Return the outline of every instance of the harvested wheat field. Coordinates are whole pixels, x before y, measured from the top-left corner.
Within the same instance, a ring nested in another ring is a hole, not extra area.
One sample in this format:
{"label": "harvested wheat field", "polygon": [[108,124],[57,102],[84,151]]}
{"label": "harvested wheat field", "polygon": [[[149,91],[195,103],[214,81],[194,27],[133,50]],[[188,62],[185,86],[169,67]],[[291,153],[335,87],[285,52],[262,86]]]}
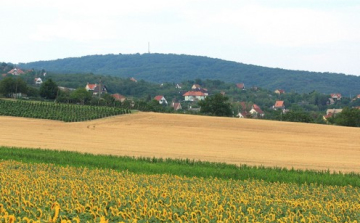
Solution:
{"label": "harvested wheat field", "polygon": [[9,117],[0,117],[0,146],[6,146],[40,148],[77,151],[98,154],[106,154],[119,155],[191,159],[241,164],[271,166],[304,169],[326,170],[348,172],[360,172],[360,128],[354,128],[311,124],[228,118],[170,114],[146,113],[139,112],[135,114],[126,115],[79,123],[66,123],[57,121]]}

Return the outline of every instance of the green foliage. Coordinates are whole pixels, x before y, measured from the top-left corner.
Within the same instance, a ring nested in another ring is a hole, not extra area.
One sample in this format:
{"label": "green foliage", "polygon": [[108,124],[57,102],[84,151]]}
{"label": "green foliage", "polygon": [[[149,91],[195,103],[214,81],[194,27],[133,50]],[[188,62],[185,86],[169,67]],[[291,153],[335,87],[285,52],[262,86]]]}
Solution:
{"label": "green foliage", "polygon": [[123,114],[131,112],[120,108],[112,107],[85,106],[78,105],[68,104],[63,104],[44,102],[17,101],[8,100],[0,100],[0,115],[7,116],[27,117],[32,118],[48,119],[69,122],[85,121],[94,119]]}
{"label": "green foliage", "polygon": [[69,96],[73,103],[74,102],[78,102],[82,104],[83,105],[86,103],[84,102],[89,102],[91,100],[92,96],[92,92],[87,91],[85,88],[79,88],[74,91],[71,92]]}
{"label": "green foliage", "polygon": [[208,79],[224,81],[228,83],[236,83],[243,82],[247,86],[259,86],[263,88],[274,90],[281,89],[303,93],[309,92],[315,89],[320,92],[328,94],[338,92],[344,95],[354,95],[358,94],[358,87],[360,84],[360,77],[351,75],[302,71],[295,71],[276,68],[270,68],[233,62],[205,57],[184,55],[166,54],[148,54],[118,55],[111,54],[107,55],[100,55],[86,56],[78,58],[69,58],[51,61],[42,61],[23,64],[19,64],[20,67],[29,68],[35,68],[39,69],[43,67],[50,71],[60,73],[90,73],[116,76],[126,78],[134,76],[138,80],[142,79],[148,81],[160,83],[168,82],[173,83],[179,83],[183,81],[198,79]]}
{"label": "green foliage", "polygon": [[49,79],[47,80],[41,84],[40,91],[40,96],[45,98],[48,99],[55,99],[57,96],[59,90],[57,84],[51,79]]}
{"label": "green foliage", "polygon": [[27,85],[24,80],[23,80],[20,78],[7,77],[0,81],[0,94],[1,94],[7,97],[11,97],[13,95],[11,94],[22,93],[27,93],[28,90]]}
{"label": "green foliage", "polygon": [[228,102],[229,98],[219,93],[214,95],[206,97],[204,101],[200,101],[197,103],[201,106],[200,113],[208,115],[219,116],[224,116],[231,117],[233,114],[231,106],[232,105]]}
{"label": "green foliage", "polygon": [[296,170],[283,168],[253,167],[245,165],[240,166],[222,163],[205,162],[186,159],[185,160],[177,159],[147,158],[141,157],[137,158],[133,157],[127,157],[85,154],[67,151],[61,151],[37,149],[25,149],[5,147],[0,147],[0,157],[4,160],[15,160],[30,163],[50,163],[65,166],[71,166],[93,168],[101,168],[112,169],[122,171],[127,170],[134,173],[157,174],[169,174],[181,176],[225,179],[242,180],[255,179],[270,182],[282,182],[289,183],[308,184],[313,183],[325,185],[336,185],[341,186],[350,185],[356,187],[360,187],[360,175],[353,173],[347,174],[324,171]]}
{"label": "green foliage", "polygon": [[309,123],[313,123],[314,122],[314,118],[310,116],[310,114],[306,112],[300,110],[296,111],[296,110],[294,111],[290,111],[283,115],[282,116],[282,121],[299,122]]}
{"label": "green foliage", "polygon": [[360,127],[360,109],[354,108],[345,107],[340,114],[337,115],[333,118],[328,120],[334,124],[344,126],[356,127]]}

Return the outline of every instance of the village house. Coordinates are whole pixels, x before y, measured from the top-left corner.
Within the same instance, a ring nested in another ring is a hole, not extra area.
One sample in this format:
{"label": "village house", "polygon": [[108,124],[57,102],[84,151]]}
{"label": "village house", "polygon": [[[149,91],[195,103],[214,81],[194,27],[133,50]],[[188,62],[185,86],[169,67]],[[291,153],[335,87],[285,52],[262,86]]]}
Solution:
{"label": "village house", "polygon": [[126,97],[120,94],[116,93],[117,94],[113,94],[111,95],[115,100],[116,101],[124,102],[126,99]]}
{"label": "village house", "polygon": [[175,87],[177,89],[181,89],[182,87],[182,85],[180,84],[176,84]]}
{"label": "village house", "polygon": [[168,103],[164,96],[163,95],[159,95],[153,98],[159,102],[159,104],[165,105],[169,104]]}
{"label": "village house", "polygon": [[244,83],[237,83],[236,85],[238,89],[245,90],[245,86]]}
{"label": "village house", "polygon": [[342,96],[340,93],[334,93],[330,95],[331,97],[329,98],[331,98],[335,101],[341,100]]}
{"label": "village house", "polygon": [[138,81],[133,77],[131,77],[130,80],[136,83]]}
{"label": "village house", "polygon": [[181,104],[177,102],[173,102],[172,104],[172,108],[173,107],[175,111],[182,109],[182,108]]}
{"label": "village house", "polygon": [[208,95],[200,91],[189,91],[184,94],[183,94],[185,102],[186,101],[193,101],[204,100],[207,96]]}
{"label": "village house", "polygon": [[42,79],[40,78],[35,78],[34,81],[36,85],[39,85],[43,83]]}
{"label": "village house", "polygon": [[271,107],[275,110],[279,109],[284,110],[285,108],[285,106],[284,101],[276,101],[274,105]]}
{"label": "village house", "polygon": [[245,102],[238,102],[234,105],[237,106],[238,112],[237,110],[237,115],[235,115],[236,117],[241,118],[247,118],[251,117],[251,113],[250,115],[249,111],[251,107],[250,105]]}
{"label": "village house", "polygon": [[253,103],[252,108],[249,112],[252,116],[256,118],[261,117],[262,119],[265,115],[264,113],[258,105],[254,104]]}
{"label": "village house", "polygon": [[333,117],[342,112],[342,109],[327,109],[326,113],[327,114],[323,116],[324,121],[328,122],[327,121],[329,120],[327,119]]}
{"label": "village house", "polygon": [[285,94],[285,90],[281,89],[277,89],[273,92],[279,95],[284,94]]}
{"label": "village house", "polygon": [[250,114],[246,111],[242,112],[238,112],[238,115],[237,113],[236,117],[241,118],[246,118],[250,116],[252,114]]}
{"label": "village house", "polygon": [[107,93],[107,87],[104,85],[100,83],[101,84],[95,84],[97,83],[93,84],[87,83],[87,86],[86,84],[85,89],[88,91],[90,91],[94,94],[92,95],[100,95],[104,93]]}
{"label": "village house", "polygon": [[196,90],[197,91],[201,90],[201,86],[198,84],[193,84],[191,88],[192,90]]}
{"label": "village house", "polygon": [[8,74],[16,75],[15,76],[23,74],[25,74],[25,72],[23,70],[16,68],[13,69],[8,72]]}

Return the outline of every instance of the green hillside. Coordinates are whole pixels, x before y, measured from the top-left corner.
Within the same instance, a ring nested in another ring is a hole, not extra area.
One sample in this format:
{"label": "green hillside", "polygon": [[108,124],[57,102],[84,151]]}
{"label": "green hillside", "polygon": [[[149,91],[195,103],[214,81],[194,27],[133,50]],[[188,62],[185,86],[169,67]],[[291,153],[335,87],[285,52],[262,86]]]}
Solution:
{"label": "green hillside", "polygon": [[345,96],[360,94],[360,77],[351,75],[288,70],[277,68],[270,68],[228,61],[200,56],[179,55],[171,54],[132,54],[128,55],[118,54],[119,55],[110,54],[108,55],[98,55],[86,56],[78,58],[68,58],[49,61],[42,61],[18,64],[20,68],[31,69],[29,68],[42,69],[58,73],[90,73],[123,77],[133,77],[139,80],[142,79],[147,81],[160,83],[165,82],[172,82],[176,83],[187,80],[202,79],[206,79],[221,80],[228,83],[234,83],[243,82],[248,87],[257,86],[271,90],[279,89],[283,89],[288,92],[293,91],[303,93],[310,92],[314,90],[324,93],[341,93]]}

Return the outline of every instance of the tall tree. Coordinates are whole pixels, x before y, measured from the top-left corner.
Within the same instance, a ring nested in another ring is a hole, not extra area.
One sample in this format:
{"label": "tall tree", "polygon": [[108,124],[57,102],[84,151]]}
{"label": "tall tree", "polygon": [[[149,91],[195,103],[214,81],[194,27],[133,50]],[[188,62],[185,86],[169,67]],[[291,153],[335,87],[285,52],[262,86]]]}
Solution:
{"label": "tall tree", "polygon": [[330,119],[330,123],[331,122],[337,125],[347,126],[356,127],[360,127],[360,109],[354,108],[345,107],[340,114],[336,115],[333,119]]}
{"label": "tall tree", "polygon": [[49,79],[47,80],[41,84],[40,91],[40,96],[45,98],[48,99],[55,99],[57,96],[59,90],[57,84],[51,79]]}
{"label": "tall tree", "polygon": [[85,88],[81,87],[83,88],[79,88],[72,92],[71,92],[70,96],[71,100],[75,102],[79,102],[83,105],[91,100],[92,96],[92,92],[88,92]]}
{"label": "tall tree", "polygon": [[200,113],[216,116],[225,116],[230,117],[233,115],[232,111],[231,104],[228,102],[229,98],[219,93],[208,97],[198,103],[201,107],[200,109]]}
{"label": "tall tree", "polygon": [[26,82],[20,78],[18,78],[14,79],[13,77],[7,77],[0,81],[0,94],[2,94],[7,97],[10,97],[12,94],[17,93],[27,93],[28,88]]}

